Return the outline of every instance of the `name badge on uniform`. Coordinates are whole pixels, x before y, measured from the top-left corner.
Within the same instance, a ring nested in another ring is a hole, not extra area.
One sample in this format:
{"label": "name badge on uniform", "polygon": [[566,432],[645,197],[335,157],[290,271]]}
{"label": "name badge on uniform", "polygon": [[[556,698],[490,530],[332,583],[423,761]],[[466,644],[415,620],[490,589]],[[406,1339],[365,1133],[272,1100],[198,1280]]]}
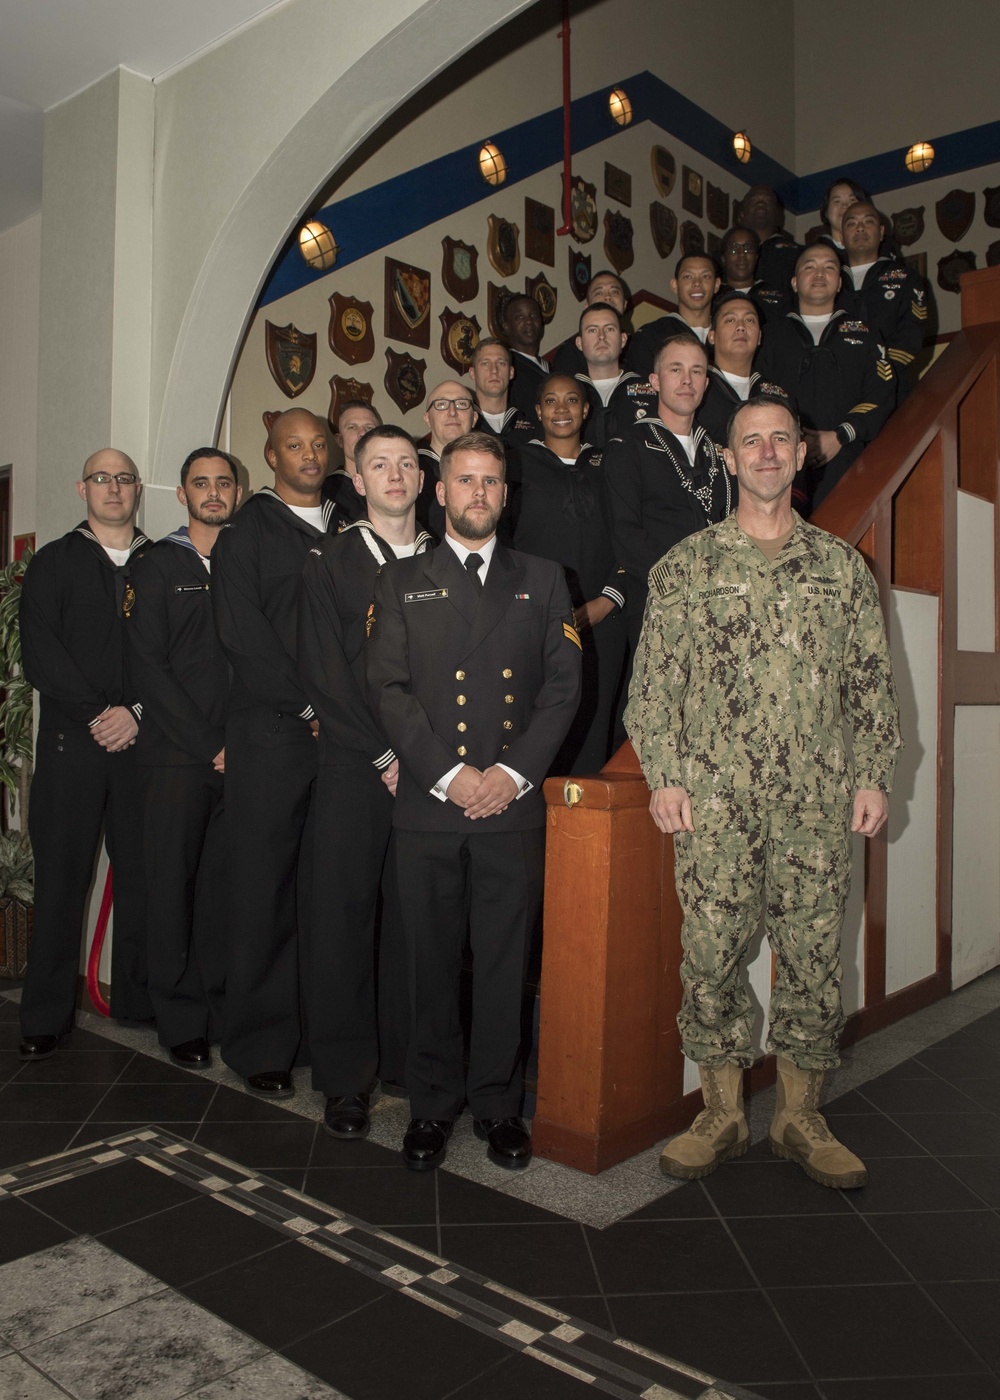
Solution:
{"label": "name badge on uniform", "polygon": [[210,585],[207,583],[199,584],[175,585],[173,590],[175,594],[199,591],[210,591]]}
{"label": "name badge on uniform", "polygon": [[839,601],[846,601],[848,591],[835,583],[822,581],[814,582],[800,582],[796,588],[800,596]]}
{"label": "name badge on uniform", "polygon": [[445,598],[449,597],[449,592],[447,588],[435,590],[427,590],[404,593],[404,602],[413,602]]}
{"label": "name badge on uniform", "polygon": [[749,591],[749,585],[744,583],[720,585],[708,589],[698,590],[698,599],[705,600],[734,596],[745,596]]}

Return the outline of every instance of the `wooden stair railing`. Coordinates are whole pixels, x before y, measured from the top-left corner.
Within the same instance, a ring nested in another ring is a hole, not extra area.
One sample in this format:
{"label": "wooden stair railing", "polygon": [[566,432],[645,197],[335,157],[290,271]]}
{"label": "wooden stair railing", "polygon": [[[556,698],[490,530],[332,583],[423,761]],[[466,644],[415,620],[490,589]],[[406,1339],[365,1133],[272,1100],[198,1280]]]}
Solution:
{"label": "wooden stair railing", "polygon": [[[545,782],[548,813],[537,1108],[532,1132],[536,1154],[596,1174],[687,1125],[698,1106],[698,1096],[683,1092],[684,1064],[675,1020],[679,1006],[680,910],[673,884],[673,838],[661,836],[648,814],[648,792],[631,745],[625,744],[597,776]],[[938,751],[923,758],[937,766],[937,972],[887,996],[885,969],[888,845],[884,835],[866,845],[864,1004],[849,1020],[845,1040],[858,1039],[949,993],[951,960],[954,713],[956,704],[1000,704],[1000,653],[957,651],[957,490],[967,491],[997,505],[1000,454],[1000,271],[1000,266],[962,277],[963,327],[880,434],[817,511],[813,522],[856,545],[869,561],[886,605],[892,586],[934,594],[940,599]],[[751,1080],[761,1084],[773,1077],[773,1063],[760,1062]],[[1000,562],[999,522],[995,556]]]}

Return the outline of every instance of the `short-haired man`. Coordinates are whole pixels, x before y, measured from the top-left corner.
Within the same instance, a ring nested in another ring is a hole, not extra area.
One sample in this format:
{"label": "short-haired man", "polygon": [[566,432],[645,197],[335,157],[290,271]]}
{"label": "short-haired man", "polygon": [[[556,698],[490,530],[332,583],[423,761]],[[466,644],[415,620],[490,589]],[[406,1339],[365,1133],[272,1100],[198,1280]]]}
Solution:
{"label": "short-haired man", "polygon": [[534,420],[534,406],[537,401],[537,386],[549,372],[549,365],[539,356],[544,327],[540,307],[534,297],[523,294],[512,297],[504,308],[501,329],[511,350],[514,375],[510,386],[509,403],[518,409],[525,419]]}
{"label": "short-haired man", "polygon": [[[608,268],[594,273],[587,285],[585,295],[585,308],[597,304],[613,307],[622,319],[622,330],[628,330],[625,321],[629,296],[627,287],[622,278]],[[583,353],[578,347],[576,335],[571,335],[559,345],[551,356],[552,372],[575,375],[586,373],[586,363]]]}
{"label": "short-haired man", "polygon": [[756,276],[769,288],[787,300],[790,296],[792,279],[796,258],[803,248],[782,227],[782,207],[776,192],[772,187],[757,183],[749,188],[740,205],[740,222],[754,233],[759,243]]}
{"label": "short-haired man", "polygon": [[849,207],[843,217],[842,227],[846,264],[840,301],[850,316],[859,314],[880,342],[895,372],[898,403],[906,397],[912,385],[910,367],[922,348],[927,325],[927,303],[923,280],[906,266],[890,258],[878,256],[885,233],[885,226],[875,206],[863,200]]}
{"label": "short-haired man", "polygon": [[761,340],[761,327],[758,309],[752,300],[737,293],[720,291],[713,308],[709,342],[713,349],[714,363],[710,366],[706,391],[696,415],[696,420],[707,432],[720,451],[726,447],[729,421],[736,408],[754,394],[760,376],[753,371],[753,361]]}
{"label": "short-haired man", "polygon": [[253,1092],[273,1099],[289,1097],[294,1091],[290,1072],[301,1042],[297,913],[308,914],[308,859],[299,860],[317,768],[316,718],[301,681],[296,664],[297,618],[303,565],[310,549],[329,532],[336,516],[331,502],[322,502],[321,486],[327,470],[328,450],[324,422],[304,409],[289,409],[272,424],[266,454],[276,484],[257,492],[222,532],[213,555],[212,597],[219,639],[234,671],[226,729],[226,840],[231,880],[231,927],[226,990],[226,1024],[221,1056]]}
{"label": "short-haired man", "polygon": [[428,395],[423,419],[429,430],[429,440],[419,448],[420,466],[423,473],[423,480],[416,508],[416,520],[437,539],[442,538],[445,530],[444,512],[436,492],[440,459],[447,442],[471,432],[478,418],[476,403],[468,387],[455,380],[441,382]]}
{"label": "short-haired man", "polygon": [[649,570],[674,543],[729,514],[733,503],[731,480],[718,449],[694,419],[707,385],[708,361],[706,349],[691,333],[683,333],[666,341],[659,351],[650,381],[657,394],[656,415],[642,420],[609,443],[604,457],[604,474],[608,492],[615,556],[625,571],[626,626],[633,655],[641,627]]}
{"label": "short-haired man", "polygon": [[[416,528],[415,507],[422,476],[414,440],[401,427],[386,425],[373,428],[358,442],[354,460],[359,494],[366,507],[366,517],[314,546],[306,559],[299,619],[298,667],[320,724],[319,769],[314,806],[315,865],[304,999],[313,1086],[326,1097],[324,1125],[334,1136],[349,1140],[367,1136],[371,1090],[377,1075],[394,1086],[403,1084],[409,1003],[394,860],[387,860],[399,763],[370,708],[365,692],[364,651],[377,575],[387,562],[423,553],[432,544],[429,534]],[[376,906],[380,885],[383,893],[376,1014],[374,950]]]}
{"label": "short-haired man", "polygon": [[229,691],[229,666],[216,635],[211,602],[211,556],[221,530],[233,516],[242,496],[234,460],[216,447],[195,448],[182,465],[177,493],[189,521],[144,552],[136,562],[126,624],[131,675],[144,713],[135,750],[144,793],[143,839],[147,896],[146,930],[149,988],[159,1040],[176,1064],[189,1069],[208,1068],[211,1043],[222,1038],[228,914],[228,871],[223,832],[223,775],[225,767],[225,722]]}
{"label": "short-haired man", "polygon": [[826,241],[805,247],[796,263],[792,286],[797,298],[797,310],[769,326],[755,364],[763,382],[777,384],[789,397],[802,422],[807,449],[806,495],[815,507],[826,496],[881,428],[894,407],[896,390],[892,368],[867,322],[835,306],[841,285],[841,265],[837,254]]}
{"label": "short-haired man", "polygon": [[365,502],[355,488],[355,447],[359,439],[383,420],[370,402],[360,399],[346,401],[339,410],[334,438],[344,457],[343,466],[329,472],[323,483],[322,498],[333,502],[342,521],[347,524],[365,516]]}
{"label": "short-haired man", "polygon": [[648,382],[635,373],[621,368],[621,359],[628,341],[620,313],[611,305],[596,303],[582,311],[576,340],[586,368],[575,376],[585,390],[589,409],[586,428],[586,440],[593,447],[603,450],[607,442],[634,422],[655,412],[656,396]]}
{"label": "short-haired man", "polygon": [[497,437],[509,448],[515,449],[536,436],[538,429],[537,420],[525,418],[516,407],[509,404],[509,391],[514,372],[511,352],[505,344],[494,337],[482,337],[472,352],[469,375],[473,385],[478,416],[476,430]]}
{"label": "short-haired man", "polygon": [[761,397],[740,408],[733,419],[725,463],[740,482],[737,513],[678,545],[651,570],[649,602],[625,720],[651,792],[650,811],[660,831],[673,834],[675,883],[683,911],[681,1048],[698,1066],[705,1106],[690,1128],[663,1148],[661,1170],[680,1179],[700,1178],[747,1149],[749,1135],[742,1102],[742,1072],[753,1063],[753,1007],[739,974],[763,914],[776,965],[766,1049],[777,1056],[777,1105],[769,1136],[774,1154],[794,1160],[817,1182],[835,1188],[860,1188],[868,1178],[863,1163],[834,1137],[817,1109],[825,1071],[839,1064],[838,1044],[842,1028],[840,938],[852,867],[852,831],[872,838],[887,822],[889,792],[900,738],[888,648],[875,583],[857,550],[800,519],[791,508],[791,485],[807,454],[793,414],[782,400]]}
{"label": "short-haired man", "polygon": [[[563,572],[556,563],[506,549],[495,537],[505,498],[503,448],[493,437],[473,433],[450,442],[443,453],[438,491],[447,519],[445,539],[429,554],[389,563],[379,574],[366,664],[368,699],[401,767],[393,815],[413,999],[406,1082],[413,1117],[403,1143],[404,1162],[411,1170],[433,1170],[443,1159],[454,1122],[467,1101],[491,1160],[508,1168],[524,1167],[530,1158],[530,1138],[520,1119],[521,1010],[527,954],[542,895],[545,808],[540,787],[579,702],[581,653]],[[467,929],[473,953],[472,1023],[468,1072],[464,1074],[458,986]]]}
{"label": "short-haired man", "polygon": [[76,489],[86,508],[86,519],[66,535],[43,546],[29,563],[21,588],[20,633],[24,673],[41,697],[28,823],[35,868],[34,928],[21,1004],[21,1059],[48,1058],[74,1023],[84,913],[102,826],[115,880],[115,920],[112,950],[111,1013],[123,1019],[148,1019],[153,1015],[146,988],[140,800],[133,758],[140,711],[125,668],[123,607],[129,602],[131,557],[150,541],[134,526],[142,488],[136,466],[127,455],[110,447],[88,457]]}
{"label": "short-haired man", "polygon": [[754,301],[762,327],[768,321],[785,315],[791,308],[790,292],[782,293],[767,285],[756,273],[760,245],[757,235],[750,229],[736,225],[724,235],[720,252],[722,280],[715,302],[733,292]]}
{"label": "short-haired man", "polygon": [[677,299],[678,310],[646,324],[634,333],[625,352],[625,367],[646,380],[650,380],[659,348],[668,337],[685,332],[706,345],[710,326],[712,301],[721,284],[714,260],[703,254],[685,254],[678,261],[669,286]]}

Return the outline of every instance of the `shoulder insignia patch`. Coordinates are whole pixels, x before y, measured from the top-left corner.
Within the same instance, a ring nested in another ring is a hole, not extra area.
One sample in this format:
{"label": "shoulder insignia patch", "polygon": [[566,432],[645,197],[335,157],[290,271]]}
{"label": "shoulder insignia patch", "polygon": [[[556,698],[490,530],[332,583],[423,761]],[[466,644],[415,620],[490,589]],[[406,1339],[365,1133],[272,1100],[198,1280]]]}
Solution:
{"label": "shoulder insignia patch", "polygon": [[653,567],[648,578],[649,587],[655,590],[660,598],[664,599],[678,591],[670,576],[669,572],[665,565],[660,564]]}
{"label": "shoulder insignia patch", "polygon": [[582,645],[580,637],[575,627],[569,623],[564,622],[563,625],[564,636],[578,647],[582,652]]}

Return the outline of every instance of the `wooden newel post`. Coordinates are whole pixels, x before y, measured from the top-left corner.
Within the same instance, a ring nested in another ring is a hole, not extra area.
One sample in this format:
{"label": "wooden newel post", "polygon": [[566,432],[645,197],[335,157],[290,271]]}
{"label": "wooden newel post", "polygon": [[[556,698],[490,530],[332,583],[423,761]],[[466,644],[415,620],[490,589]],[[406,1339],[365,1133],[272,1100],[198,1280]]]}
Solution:
{"label": "wooden newel post", "polygon": [[593,1174],[639,1152],[674,1130],[692,1111],[682,1100],[683,1063],[675,1020],[679,1004],[680,908],[673,888],[673,840],[660,835],[648,813],[649,793],[630,745],[625,745],[598,776],[568,780],[547,780],[544,790],[548,806],[544,937],[541,988],[537,1109],[532,1129],[535,1153]]}

